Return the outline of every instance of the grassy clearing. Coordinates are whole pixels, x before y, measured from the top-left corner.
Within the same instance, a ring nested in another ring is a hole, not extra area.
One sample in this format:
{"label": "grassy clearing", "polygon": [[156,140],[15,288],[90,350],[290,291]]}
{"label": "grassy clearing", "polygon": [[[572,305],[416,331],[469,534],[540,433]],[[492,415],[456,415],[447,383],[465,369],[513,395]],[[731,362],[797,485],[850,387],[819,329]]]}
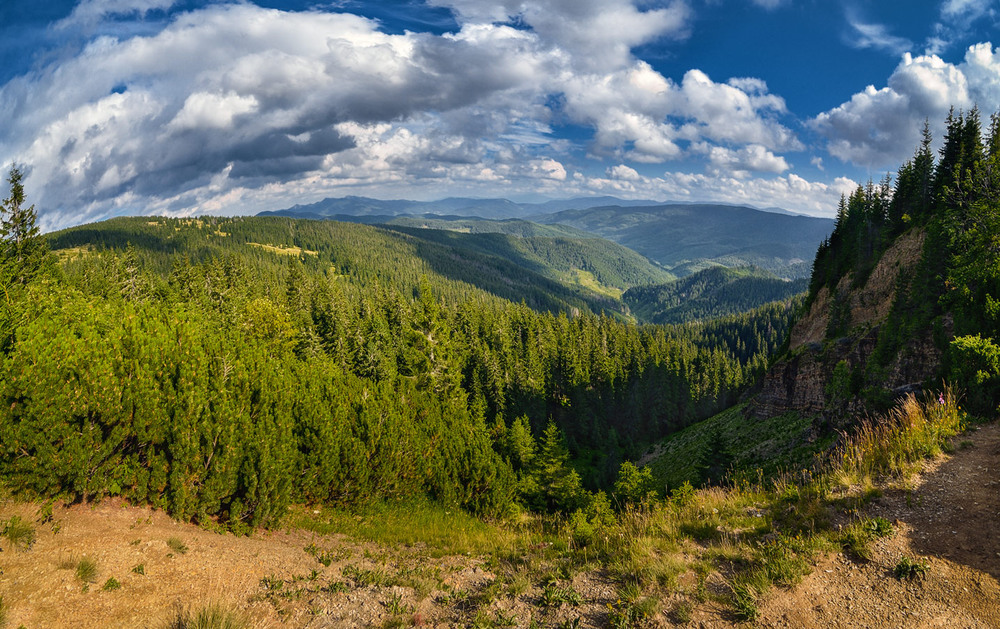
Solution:
{"label": "grassy clearing", "polygon": [[622,290],[614,287],[605,285],[599,282],[593,273],[579,269],[572,269],[570,278],[568,280],[595,293],[615,299],[620,300],[623,294]]}
{"label": "grassy clearing", "polygon": [[[790,587],[799,582],[822,553],[843,552],[859,561],[870,557],[874,540],[896,533],[888,520],[857,516],[861,507],[879,494],[879,487],[887,482],[905,483],[924,458],[940,453],[963,426],[964,416],[950,390],[939,398],[908,399],[887,416],[862,423],[855,434],[841,436],[841,444],[822,460],[810,454],[811,467],[778,474],[740,474],[723,486],[695,489],[689,484],[676,485],[669,496],[621,505],[615,513],[596,518],[582,511],[566,517],[523,515],[506,522],[483,522],[463,512],[424,501],[373,505],[356,512],[302,509],[293,516],[292,524],[321,533],[339,533],[391,547],[405,545],[435,556],[462,554],[484,558],[495,578],[479,592],[450,592],[441,600],[464,608],[484,626],[502,624],[493,602],[517,597],[529,591],[540,611],[593,604],[572,587],[573,576],[585,571],[614,581],[618,596],[602,608],[605,623],[613,627],[636,627],[661,614],[678,621],[691,617],[697,604],[726,605],[735,617],[750,622],[758,616],[760,604],[775,587]],[[753,461],[765,450],[741,453],[742,444],[753,444],[750,432],[776,443],[782,423],[805,430],[801,418],[785,417],[744,429],[739,407],[716,418],[715,424],[688,432],[672,442],[669,457],[682,458],[685,447],[695,451],[723,427],[732,427],[733,460]],[[422,598],[441,588],[440,575],[380,571],[351,562],[343,570],[341,588],[398,585],[416,588]],[[325,566],[348,559],[312,545],[304,549]],[[384,603],[397,620],[405,616],[401,601]],[[921,574],[920,567],[899,569],[904,579]],[[834,527],[833,522],[851,518],[848,526]],[[783,449],[794,454],[798,446]]]}
{"label": "grassy clearing", "polygon": [[248,242],[249,245],[280,255],[296,256],[296,257],[304,255],[318,256],[318,251],[306,250],[299,247],[287,247],[270,245],[258,243]]}
{"label": "grassy clearing", "polygon": [[457,508],[451,509],[423,500],[405,502],[371,504],[355,512],[327,509],[302,509],[294,514],[291,521],[292,525],[322,534],[339,533],[388,545],[425,546],[430,553],[439,556],[450,554],[475,555],[503,554],[511,550],[533,544],[552,543],[551,536],[529,518],[504,524],[485,522]]}

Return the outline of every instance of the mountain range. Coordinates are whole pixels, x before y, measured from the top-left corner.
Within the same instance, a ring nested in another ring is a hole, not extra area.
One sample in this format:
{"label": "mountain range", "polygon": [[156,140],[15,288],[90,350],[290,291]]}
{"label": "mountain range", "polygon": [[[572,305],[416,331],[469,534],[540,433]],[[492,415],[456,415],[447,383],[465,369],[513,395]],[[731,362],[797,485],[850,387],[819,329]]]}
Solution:
{"label": "mountain range", "polygon": [[[787,279],[808,278],[815,250],[834,228],[834,220],[744,206],[698,203],[662,203],[654,201],[627,201],[611,197],[599,197],[539,203],[515,203],[506,199],[450,198],[432,202],[397,200],[385,201],[360,197],[344,197],[260,214],[273,216],[395,225],[477,233],[490,232],[535,236],[600,237],[623,245],[662,266],[674,276],[682,277],[712,266],[739,267],[755,266]],[[531,227],[522,221],[551,228]]]}

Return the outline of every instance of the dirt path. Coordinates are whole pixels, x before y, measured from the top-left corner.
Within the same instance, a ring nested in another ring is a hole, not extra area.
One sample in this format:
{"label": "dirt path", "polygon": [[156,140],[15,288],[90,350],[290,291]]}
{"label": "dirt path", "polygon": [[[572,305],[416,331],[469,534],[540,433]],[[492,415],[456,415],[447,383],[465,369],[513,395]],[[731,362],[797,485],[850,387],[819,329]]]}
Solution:
{"label": "dirt path", "polygon": [[[909,491],[893,491],[878,499],[869,510],[871,516],[881,516],[896,522],[898,534],[876,542],[872,559],[866,563],[838,555],[824,561],[793,590],[777,594],[763,607],[760,626],[768,627],[946,628],[1000,628],[1000,439],[1000,426],[993,424],[965,434],[959,439],[959,449],[953,456],[932,463]],[[893,570],[901,557],[924,560],[928,566],[926,577],[900,581],[893,576]]]}

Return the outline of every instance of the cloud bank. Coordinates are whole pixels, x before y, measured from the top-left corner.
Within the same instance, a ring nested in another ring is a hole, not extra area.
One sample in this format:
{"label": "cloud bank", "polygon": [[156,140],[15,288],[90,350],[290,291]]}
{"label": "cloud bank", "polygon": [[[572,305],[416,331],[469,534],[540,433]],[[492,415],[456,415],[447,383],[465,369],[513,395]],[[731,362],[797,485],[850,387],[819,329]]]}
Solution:
{"label": "cloud bank", "polygon": [[910,157],[920,140],[920,135],[925,119],[929,122],[936,138],[942,137],[946,117],[951,107],[968,111],[976,105],[987,116],[1000,108],[1000,50],[995,50],[990,42],[969,46],[961,63],[952,64],[933,54],[916,56],[906,53],[884,87],[877,89],[873,86],[853,95],[850,100],[813,118],[811,125],[828,140],[828,152],[846,162],[876,168],[893,168]]}
{"label": "cloud bank", "polygon": [[[111,21],[84,45],[0,86],[0,115],[13,123],[0,130],[0,162],[25,164],[29,192],[47,229],[123,214],[247,213],[345,193],[422,198],[460,191],[482,195],[547,194],[558,196],[613,190],[661,198],[701,194],[773,205],[786,198],[792,208],[820,210],[828,188],[801,188],[780,152],[802,150],[803,144],[785,123],[786,103],[757,78],[737,78],[721,83],[692,68],[676,83],[630,53],[634,47],[654,40],[687,38],[693,10],[681,0],[646,9],[629,0],[546,0],[528,4],[520,1],[439,0],[454,12],[460,28],[444,35],[417,32],[385,33],[378,22],[348,13],[279,11],[248,4],[218,4],[175,15],[154,33],[109,35]],[[92,28],[97,22],[170,9],[173,0],[84,0],[56,29]],[[874,93],[869,103],[849,104],[816,120],[845,159],[865,150],[878,155],[892,151],[878,144],[866,149],[851,127],[856,108],[887,108],[896,97]],[[692,156],[703,161],[710,176],[740,183],[716,185],[707,177],[641,175],[633,166],[662,164]],[[613,177],[584,173],[588,157],[619,164]],[[553,131],[562,125],[587,131],[572,141]],[[904,90],[908,73],[899,70],[887,90]],[[918,58],[908,64],[934,67]]]}

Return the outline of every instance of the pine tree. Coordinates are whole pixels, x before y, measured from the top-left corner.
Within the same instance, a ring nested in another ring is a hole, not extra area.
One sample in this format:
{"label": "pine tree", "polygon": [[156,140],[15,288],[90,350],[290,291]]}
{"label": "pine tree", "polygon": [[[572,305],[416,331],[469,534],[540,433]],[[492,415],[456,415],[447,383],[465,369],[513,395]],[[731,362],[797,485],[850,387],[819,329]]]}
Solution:
{"label": "pine tree", "polygon": [[39,235],[34,205],[24,208],[25,196],[22,182],[23,174],[17,166],[11,166],[7,180],[10,185],[10,196],[2,201],[0,208],[0,281],[3,285],[26,284],[37,274],[45,254],[45,244]]}

